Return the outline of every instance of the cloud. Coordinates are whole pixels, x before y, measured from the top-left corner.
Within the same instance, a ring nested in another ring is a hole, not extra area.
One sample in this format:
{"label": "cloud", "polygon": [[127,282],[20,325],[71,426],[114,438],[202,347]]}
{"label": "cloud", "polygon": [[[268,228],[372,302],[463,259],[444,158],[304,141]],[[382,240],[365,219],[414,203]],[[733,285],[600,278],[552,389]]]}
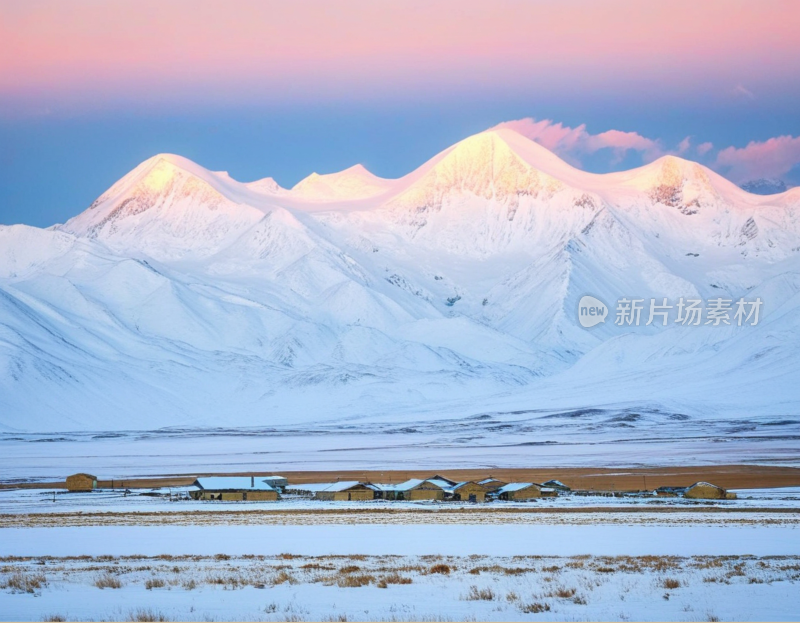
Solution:
{"label": "cloud", "polygon": [[531,117],[499,123],[495,128],[509,128],[544,146],[575,166],[582,168],[585,158],[606,150],[610,157],[606,163],[609,170],[618,170],[620,165],[629,152],[638,153],[643,162],[647,163],[667,154],[675,155],[700,161],[738,184],[760,178],[781,179],[800,163],[800,138],[788,135],[771,138],[762,142],[752,141],[744,148],[728,147],[716,152],[713,142],[702,142],[693,146],[692,137],[687,136],[672,149],[666,149],[661,140],[647,137],[635,132],[627,132],[613,129],[597,134],[588,133],[585,123],[574,128],[548,119],[538,120]]}
{"label": "cloud", "polygon": [[703,156],[711,150],[713,149],[713,143],[709,142],[705,142],[698,145],[696,149],[698,155]]}
{"label": "cloud", "polygon": [[613,155],[613,162],[620,162],[630,150],[640,153],[643,159],[649,162],[665,154],[659,141],[647,138],[635,132],[627,132],[613,129],[597,134],[587,132],[585,124],[573,128],[548,119],[538,120],[530,117],[501,123],[494,128],[510,128],[544,146],[574,164],[579,165],[583,156],[590,155],[605,149],[610,149]]}
{"label": "cloud", "polygon": [[691,141],[688,136],[682,140],[678,145],[675,152],[678,156],[686,153],[691,149]]}
{"label": "cloud", "polygon": [[732,94],[737,97],[753,100],[755,99],[755,94],[740,83],[735,86],[732,90]]}
{"label": "cloud", "polygon": [[744,148],[728,147],[718,152],[714,167],[734,181],[742,182],[760,178],[774,178],[779,179],[800,163],[800,137],[784,136],[774,137],[762,142],[752,141]]}

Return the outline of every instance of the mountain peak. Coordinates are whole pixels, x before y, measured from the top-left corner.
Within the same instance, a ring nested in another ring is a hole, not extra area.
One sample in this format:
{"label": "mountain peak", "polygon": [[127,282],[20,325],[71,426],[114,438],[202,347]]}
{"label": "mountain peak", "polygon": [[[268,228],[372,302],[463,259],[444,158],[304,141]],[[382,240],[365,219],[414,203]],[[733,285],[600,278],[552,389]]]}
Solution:
{"label": "mountain peak", "polygon": [[333,202],[345,200],[355,200],[364,199],[382,194],[391,188],[393,181],[381,178],[373,174],[359,163],[342,171],[329,174],[319,174],[314,172],[296,184],[291,190],[292,194],[298,198],[309,201],[318,202]]}
{"label": "mountain peak", "polygon": [[550,174],[547,170],[571,168],[548,150],[511,130],[497,129],[485,131],[467,138],[441,153],[407,177],[412,182],[388,204],[391,209],[407,209],[417,213],[440,209],[448,196],[459,195],[471,196],[502,202],[517,202],[522,195],[548,197],[566,187],[561,180]]}
{"label": "mountain peak", "polygon": [[225,238],[233,235],[240,226],[251,224],[263,216],[263,212],[241,203],[238,195],[249,190],[223,173],[213,173],[185,158],[171,154],[158,154],[142,163],[112,186],[86,210],[58,228],[79,236],[102,239],[107,243],[126,248],[146,249],[153,256],[173,257],[199,249],[217,249]]}

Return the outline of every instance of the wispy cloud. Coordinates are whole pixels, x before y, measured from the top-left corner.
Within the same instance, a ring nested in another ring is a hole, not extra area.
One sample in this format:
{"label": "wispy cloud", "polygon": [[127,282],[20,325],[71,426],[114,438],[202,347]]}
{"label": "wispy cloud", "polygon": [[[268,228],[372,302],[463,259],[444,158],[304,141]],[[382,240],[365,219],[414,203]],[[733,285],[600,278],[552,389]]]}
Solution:
{"label": "wispy cloud", "polygon": [[512,129],[549,149],[575,165],[580,165],[583,157],[609,148],[612,162],[620,162],[630,150],[640,153],[645,161],[650,161],[659,157],[665,153],[659,141],[647,138],[635,132],[629,132],[612,129],[598,134],[592,134],[587,131],[585,123],[573,128],[548,119],[538,120],[531,117],[503,122],[494,127]]}
{"label": "wispy cloud", "polygon": [[[590,133],[584,124],[572,127],[548,119],[540,120],[530,117],[508,121],[499,124],[494,128],[507,128],[512,129],[549,149],[575,166],[582,166],[585,158],[607,150],[609,168],[614,168],[631,152],[638,153],[645,164],[667,154],[687,156],[693,152],[692,140],[688,136],[672,149],[665,148],[661,140],[647,137],[635,132],[612,129],[595,134]],[[698,154],[705,154],[710,148],[710,143],[704,143],[693,150]]]}
{"label": "wispy cloud", "polygon": [[759,178],[782,178],[794,167],[800,163],[800,137],[784,136],[774,137],[762,142],[752,141],[742,148],[728,147],[719,151],[713,166],[734,181],[741,182]]}
{"label": "wispy cloud", "polygon": [[732,93],[734,96],[750,100],[754,100],[755,96],[753,92],[748,89],[740,83],[735,86],[732,90]]}
{"label": "wispy cloud", "polygon": [[612,129],[596,134],[589,133],[585,124],[572,127],[548,119],[540,120],[528,117],[499,123],[495,128],[510,128],[544,146],[575,166],[583,167],[588,157],[607,153],[606,164],[609,170],[619,169],[624,158],[631,152],[638,153],[644,164],[667,154],[671,154],[700,161],[737,183],[763,178],[783,179],[794,167],[800,165],[800,138],[788,135],[771,138],[763,142],[753,141],[741,148],[732,146],[716,151],[713,143],[706,141],[694,145],[692,137],[687,136],[671,149],[665,148],[663,140],[644,136],[638,133]]}
{"label": "wispy cloud", "polygon": [[699,156],[703,156],[713,149],[713,143],[709,142],[703,142],[697,146],[696,150]]}

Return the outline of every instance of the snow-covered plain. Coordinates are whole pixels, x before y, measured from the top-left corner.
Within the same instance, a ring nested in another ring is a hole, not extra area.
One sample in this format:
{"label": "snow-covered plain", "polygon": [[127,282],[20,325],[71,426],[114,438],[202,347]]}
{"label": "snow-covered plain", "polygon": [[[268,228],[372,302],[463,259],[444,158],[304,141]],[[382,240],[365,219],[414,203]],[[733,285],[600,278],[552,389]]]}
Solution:
{"label": "snow-covered plain", "polygon": [[[562,417],[564,435],[575,427],[615,445],[602,450],[607,456],[658,429],[662,438],[692,437],[682,456],[702,456],[733,429],[755,433],[740,443],[745,457],[795,450],[799,417],[800,191],[768,196],[751,195],[702,166],[670,156],[633,171],[599,176],[576,170],[540,146],[509,130],[494,130],[465,139],[398,180],[383,180],[360,167],[305,180],[289,191],[267,179],[245,185],[178,156],[161,154],[146,161],[111,187],[91,207],[66,223],[47,229],[19,226],[0,227],[0,427],[9,433],[296,426],[302,435],[320,425],[342,432],[388,426],[402,439],[407,422],[464,421],[466,428],[429,428],[431,452],[475,438],[468,418],[498,417],[496,435],[539,444],[553,437],[545,416]],[[758,326],[615,326],[611,320],[586,331],[577,324],[577,301],[589,292],[612,306],[620,297],[761,297],[764,303]],[[502,428],[515,412],[532,414],[519,430]]]}
{"label": "snow-covered plain", "polygon": [[4,561],[4,589],[0,590],[0,610],[3,620],[102,620],[407,621],[509,621],[630,620],[655,621],[797,620],[796,594],[800,562],[797,556],[745,557],[626,557],[530,557],[525,555],[421,556],[406,552],[391,556],[313,556],[279,555],[215,556],[196,551],[191,557],[153,556],[22,559]]}

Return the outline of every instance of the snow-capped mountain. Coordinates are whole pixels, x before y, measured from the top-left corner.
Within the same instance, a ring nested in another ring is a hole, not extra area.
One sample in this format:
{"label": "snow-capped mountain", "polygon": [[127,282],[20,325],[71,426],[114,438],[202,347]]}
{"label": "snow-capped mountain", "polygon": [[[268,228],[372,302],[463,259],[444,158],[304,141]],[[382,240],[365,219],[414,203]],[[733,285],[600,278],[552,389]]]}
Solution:
{"label": "snow-capped mountain", "polygon": [[[799,412],[800,189],[769,196],[752,195],[699,164],[667,156],[639,169],[604,175],[582,172],[514,131],[503,128],[466,138],[400,179],[379,179],[360,165],[329,175],[312,174],[289,190],[269,178],[243,184],[178,156],[162,154],[143,162],[69,222],[44,230],[19,225],[0,228],[0,426],[9,430],[133,429],[175,425],[228,426],[361,418],[388,418],[495,409],[550,409],[643,404],[670,412],[736,415],[742,411],[779,415]],[[762,298],[761,322],[756,326],[643,326],[615,326],[613,305],[619,298],[715,298]],[[587,331],[577,323],[577,302],[588,293],[612,306],[609,320]]]}

